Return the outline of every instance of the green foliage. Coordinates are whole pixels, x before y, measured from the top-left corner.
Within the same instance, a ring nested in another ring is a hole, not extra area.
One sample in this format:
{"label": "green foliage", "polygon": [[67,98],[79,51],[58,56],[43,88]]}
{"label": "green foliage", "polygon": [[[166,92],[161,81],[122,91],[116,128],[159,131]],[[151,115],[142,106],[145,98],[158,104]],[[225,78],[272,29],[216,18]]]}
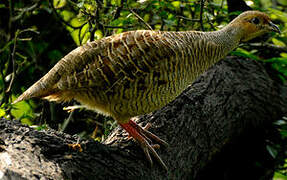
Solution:
{"label": "green foliage", "polygon": [[284,175],[277,172],[276,172],[273,178],[273,180],[287,180],[287,177]]}
{"label": "green foliage", "polygon": [[285,153],[287,142],[287,118],[285,117],[283,117],[283,118],[275,122],[274,121],[274,126],[276,126],[276,130],[277,130],[279,135],[276,138],[276,140],[270,141],[268,147],[267,145],[267,149],[274,159],[278,165],[278,169],[276,175],[275,173],[274,179],[287,179],[287,164],[286,151]]}
{"label": "green foliage", "polygon": [[11,110],[11,115],[17,119],[22,120],[20,121],[24,124],[31,125],[34,123],[30,120],[34,118],[35,118],[35,114],[33,112],[33,105],[26,103],[28,102],[23,101],[18,103],[12,106],[14,107]]}
{"label": "green foliage", "polygon": [[254,51],[250,51],[240,48],[238,48],[229,54],[233,55],[238,56],[246,58],[248,58],[256,60],[261,60],[259,57],[254,54]]}

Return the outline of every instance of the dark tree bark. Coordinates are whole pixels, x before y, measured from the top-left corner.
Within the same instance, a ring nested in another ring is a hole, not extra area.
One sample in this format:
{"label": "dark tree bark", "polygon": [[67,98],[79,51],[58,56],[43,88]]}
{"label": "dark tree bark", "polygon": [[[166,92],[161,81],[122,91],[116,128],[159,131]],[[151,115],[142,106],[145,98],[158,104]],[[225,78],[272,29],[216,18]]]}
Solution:
{"label": "dark tree bark", "polygon": [[[151,114],[143,116],[138,121],[145,125],[148,121],[153,124],[151,131],[170,143],[170,147],[166,149],[162,148],[157,151],[169,168],[169,172],[165,172],[155,161],[153,168],[151,168],[139,146],[131,140],[127,140],[125,133],[117,127],[103,144],[89,140],[80,142],[83,149],[82,153],[72,148],[68,144],[76,143],[77,138],[54,130],[38,131],[14,121],[8,121],[3,118],[0,122],[0,137],[4,142],[0,149],[0,176],[5,179],[33,179],[39,179],[43,177],[47,179],[173,179],[208,179],[217,177],[223,179],[258,179],[258,177],[268,179],[273,173],[273,162],[266,150],[264,136],[265,129],[272,127],[272,122],[279,119],[287,112],[287,88],[279,83],[273,80],[262,64],[252,60],[244,60],[233,57],[229,57],[224,61],[219,62],[200,77],[176,99],[165,107]],[[258,160],[261,165],[258,167],[254,165]]]}

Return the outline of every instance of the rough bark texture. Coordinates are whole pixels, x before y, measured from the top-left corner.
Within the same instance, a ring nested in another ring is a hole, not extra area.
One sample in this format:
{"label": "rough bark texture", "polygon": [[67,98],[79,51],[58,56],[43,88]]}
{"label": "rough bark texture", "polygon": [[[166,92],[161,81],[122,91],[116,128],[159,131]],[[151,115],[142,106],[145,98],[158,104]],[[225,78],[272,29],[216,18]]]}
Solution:
{"label": "rough bark texture", "polygon": [[[174,179],[206,179],[212,177],[219,177],[223,179],[244,179],[261,177],[265,176],[267,180],[272,175],[273,171],[264,171],[269,168],[270,163],[265,166],[264,162],[272,162],[265,150],[263,133],[265,129],[271,127],[272,122],[281,118],[287,112],[287,88],[274,81],[261,63],[250,60],[244,60],[233,57],[228,57],[211,68],[170,104],[154,113],[141,117],[138,121],[145,125],[148,121],[154,125],[149,130],[170,143],[170,147],[166,149],[159,149],[158,152],[169,168],[169,172],[165,172],[156,162],[151,169],[141,149],[132,140],[127,140],[124,132],[118,127],[103,144],[90,140],[81,142],[83,153],[71,148],[67,144],[75,143],[77,138],[66,134],[53,131],[38,131],[14,121],[0,120],[0,137],[4,142],[0,147],[0,176],[5,179],[38,179],[42,178],[49,179]],[[248,167],[254,167],[254,162],[262,160],[267,157],[259,168],[251,170],[255,174],[248,174]]]}

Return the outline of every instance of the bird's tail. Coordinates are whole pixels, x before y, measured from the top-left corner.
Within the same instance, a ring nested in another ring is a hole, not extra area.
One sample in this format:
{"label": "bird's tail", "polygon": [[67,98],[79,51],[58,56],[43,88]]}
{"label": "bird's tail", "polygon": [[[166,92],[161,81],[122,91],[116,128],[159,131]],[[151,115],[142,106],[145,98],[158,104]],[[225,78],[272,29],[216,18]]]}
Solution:
{"label": "bird's tail", "polygon": [[48,73],[35,83],[29,88],[12,103],[13,104],[14,104],[21,101],[36,97],[41,98],[45,98],[54,101],[58,101],[60,96],[60,92],[61,92],[57,87],[57,83],[60,79],[59,71],[58,73],[57,71],[59,68],[58,69],[57,65],[53,67]]}

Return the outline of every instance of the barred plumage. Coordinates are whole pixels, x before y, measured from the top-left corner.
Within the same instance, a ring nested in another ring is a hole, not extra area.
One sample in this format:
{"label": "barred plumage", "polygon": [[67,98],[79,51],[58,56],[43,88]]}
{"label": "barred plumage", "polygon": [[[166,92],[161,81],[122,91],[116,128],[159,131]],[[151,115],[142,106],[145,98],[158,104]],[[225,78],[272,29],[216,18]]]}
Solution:
{"label": "barred plumage", "polygon": [[[196,32],[168,32],[140,30],[127,32],[102,39],[101,40],[89,43],[76,49],[63,58],[40,82],[47,93],[41,94],[40,96],[50,100],[61,101],[68,101],[73,98],[90,108],[113,116],[119,121],[128,121],[130,117],[135,116],[153,111],[163,106],[172,100],[178,95],[200,74],[212,64],[224,56],[234,47],[226,48],[223,52],[222,38],[214,38],[220,36],[221,32],[206,33]],[[37,97],[40,91],[36,91]]]}
{"label": "barred plumage", "polygon": [[[278,27],[273,24],[267,15],[257,11],[250,11],[242,14],[224,28],[218,31],[210,32],[199,32],[195,31],[177,32],[152,31],[146,30],[131,31],[111,36],[89,43],[77,48],[63,58],[43,77],[20,96],[15,102],[35,97],[39,97],[54,101],[68,101],[74,99],[89,108],[113,117],[121,125],[144,146],[146,155],[149,156],[147,151],[151,151],[164,167],[165,166],[154,150],[145,139],[145,136],[152,138],[147,130],[139,130],[139,127],[130,122],[130,118],[139,115],[151,112],[162,107],[171,101],[177,96],[198,76],[216,62],[225,56],[232,50],[237,47],[240,41],[246,41],[269,31],[279,31]],[[252,18],[260,18],[261,25],[252,24]],[[133,134],[135,129],[140,135]],[[157,140],[161,143],[165,144],[165,141]]]}

